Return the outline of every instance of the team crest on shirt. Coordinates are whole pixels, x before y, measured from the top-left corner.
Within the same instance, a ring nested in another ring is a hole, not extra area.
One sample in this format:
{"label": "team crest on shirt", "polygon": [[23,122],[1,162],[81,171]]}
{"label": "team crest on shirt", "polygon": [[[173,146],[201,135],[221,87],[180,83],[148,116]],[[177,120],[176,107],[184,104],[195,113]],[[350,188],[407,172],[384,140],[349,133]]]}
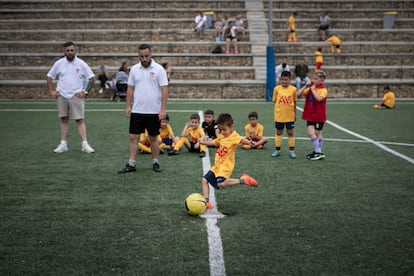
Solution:
{"label": "team crest on shirt", "polygon": [[151,71],[150,73],[150,77],[153,78],[154,78],[155,74],[156,73]]}
{"label": "team crest on shirt", "polygon": [[76,68],[75,70],[77,75],[78,74],[80,73],[80,68]]}

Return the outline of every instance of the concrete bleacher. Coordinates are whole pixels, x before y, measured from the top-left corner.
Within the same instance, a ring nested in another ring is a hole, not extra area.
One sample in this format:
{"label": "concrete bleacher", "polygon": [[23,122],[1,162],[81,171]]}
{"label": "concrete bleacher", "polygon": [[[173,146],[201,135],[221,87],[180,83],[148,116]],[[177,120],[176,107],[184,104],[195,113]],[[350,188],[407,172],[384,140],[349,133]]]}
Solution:
{"label": "concrete bleacher", "polygon": [[[77,43],[78,56],[84,59],[94,69],[101,58],[109,65],[111,74],[116,72],[122,61],[128,61],[130,66],[138,62],[137,46],[144,42],[154,45],[153,56],[159,62],[167,62],[172,66],[173,72],[170,88],[170,98],[254,98],[263,99],[265,94],[268,1],[248,0],[209,0],[205,1],[173,0],[135,1],[95,0],[76,1],[26,0],[6,1],[0,0],[0,98],[49,98],[46,86],[45,75],[53,61],[63,55],[62,42],[71,40]],[[308,1],[288,0],[273,2],[273,43],[276,61],[285,60],[292,68],[300,57],[304,57],[309,66],[313,69],[315,49],[322,46],[324,55],[324,68],[327,72],[330,97],[377,97],[384,85],[391,85],[400,97],[414,97],[413,85],[414,49],[413,35],[414,29],[414,12],[413,1],[382,0],[361,2],[356,0],[312,0]],[[241,55],[210,54],[211,50],[217,43],[225,47],[223,42],[214,41],[213,30],[208,30],[203,41],[190,29],[197,10],[209,11],[232,18],[241,13],[248,28],[247,35],[239,44]],[[334,29],[330,30],[343,40],[341,64],[337,64],[336,59],[330,52],[330,44],[319,41],[316,29],[318,24],[317,19],[321,10],[326,10],[334,21]],[[298,11],[297,24],[298,43],[287,43],[287,16],[293,11]],[[398,12],[393,29],[382,30],[382,13],[391,10]],[[98,93],[96,88],[89,97],[109,97]]]}

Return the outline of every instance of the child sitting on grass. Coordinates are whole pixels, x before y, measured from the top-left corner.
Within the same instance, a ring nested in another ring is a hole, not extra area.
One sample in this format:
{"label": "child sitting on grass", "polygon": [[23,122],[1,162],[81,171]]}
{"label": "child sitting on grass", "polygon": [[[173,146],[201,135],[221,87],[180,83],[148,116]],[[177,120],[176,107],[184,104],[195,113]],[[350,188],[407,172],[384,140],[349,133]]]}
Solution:
{"label": "child sitting on grass", "polygon": [[248,116],[249,122],[244,128],[245,132],[245,138],[250,141],[250,145],[243,145],[242,148],[246,150],[253,149],[263,149],[264,144],[268,142],[268,138],[263,137],[264,128],[262,124],[259,123],[258,118],[258,113],[256,112],[250,112]]}
{"label": "child sitting on grass", "polygon": [[246,144],[250,144],[250,141],[239,135],[233,128],[234,122],[232,116],[229,114],[225,113],[218,115],[217,124],[221,134],[215,140],[200,140],[200,144],[210,146],[218,147],[215,156],[214,164],[204,176],[202,180],[202,192],[207,201],[207,208],[212,210],[213,206],[209,200],[209,183],[216,189],[242,184],[255,187],[259,186],[256,180],[247,174],[242,174],[241,178],[230,178],[235,165],[235,155],[237,148],[240,143]]}
{"label": "child sitting on grass", "polygon": [[178,140],[176,136],[175,136],[172,128],[169,123],[169,117],[166,113],[164,120],[163,118],[160,122],[160,135],[162,142],[160,146],[161,151],[162,150],[170,150],[174,147]]}
{"label": "child sitting on grass", "polygon": [[190,121],[186,123],[182,132],[181,137],[176,144],[172,150],[168,151],[168,155],[178,155],[180,149],[184,144],[190,152],[197,152],[201,158],[205,157],[206,153],[206,146],[199,143],[200,138],[204,138],[205,135],[203,130],[200,125],[200,116],[197,114],[191,114]]}

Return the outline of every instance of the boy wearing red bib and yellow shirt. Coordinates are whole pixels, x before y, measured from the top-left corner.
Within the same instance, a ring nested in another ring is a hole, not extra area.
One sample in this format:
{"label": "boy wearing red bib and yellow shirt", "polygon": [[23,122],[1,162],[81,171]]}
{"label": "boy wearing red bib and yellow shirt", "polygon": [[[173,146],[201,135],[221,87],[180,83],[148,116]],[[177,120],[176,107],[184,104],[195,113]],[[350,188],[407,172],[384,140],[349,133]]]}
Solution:
{"label": "boy wearing red bib and yellow shirt", "polygon": [[326,104],[328,92],[324,84],[324,80],[326,79],[326,75],[324,71],[320,71],[314,73],[311,79],[312,81],[298,91],[298,96],[304,94],[306,97],[302,119],[307,121],[307,131],[313,145],[314,151],[310,154],[306,155],[309,160],[317,160],[324,159],[325,155],[322,153],[323,137],[322,132],[324,124],[326,120]]}

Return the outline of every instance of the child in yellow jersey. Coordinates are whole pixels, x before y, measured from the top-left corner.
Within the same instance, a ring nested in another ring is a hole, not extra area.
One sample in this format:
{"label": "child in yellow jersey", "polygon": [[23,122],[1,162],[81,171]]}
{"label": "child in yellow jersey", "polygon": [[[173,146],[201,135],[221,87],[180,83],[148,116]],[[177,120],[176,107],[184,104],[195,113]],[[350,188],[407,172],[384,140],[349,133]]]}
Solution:
{"label": "child in yellow jersey", "polygon": [[297,13],[295,12],[293,12],[291,16],[289,18],[289,31],[288,42],[293,42],[291,41],[297,42],[298,40],[296,36],[295,29],[295,16],[297,16]]}
{"label": "child in yellow jersey", "polygon": [[296,158],[296,155],[294,151],[295,147],[295,141],[293,129],[294,129],[294,124],[296,120],[296,111],[297,91],[296,87],[290,85],[291,77],[291,73],[286,71],[282,72],[281,79],[281,84],[274,88],[272,101],[274,102],[274,119],[276,131],[275,142],[276,151],[271,156],[276,157],[280,156],[280,152],[282,140],[283,131],[285,127],[287,131],[289,148],[289,158]]}
{"label": "child in yellow jersey", "polygon": [[174,147],[178,140],[175,136],[171,126],[170,127],[169,121],[169,117],[166,113],[164,120],[163,118],[160,122],[160,135],[162,142],[160,146],[161,151],[162,150],[166,149],[168,150],[172,149]]}
{"label": "child in yellow jersey", "polygon": [[[151,153],[151,145],[147,129],[145,129],[145,132],[140,134],[138,145],[138,149],[140,153]],[[158,136],[158,141],[161,146],[161,138],[162,137]]]}
{"label": "child in yellow jersey", "polygon": [[395,95],[393,91],[392,92],[389,86],[385,86],[383,91],[384,91],[383,99],[382,100],[380,104],[375,104],[374,107],[376,109],[391,109],[395,108]]}
{"label": "child in yellow jersey", "polygon": [[173,149],[168,152],[168,155],[178,155],[179,151],[184,144],[190,152],[197,152],[201,158],[206,156],[206,146],[199,143],[199,140],[205,136],[204,132],[200,125],[200,116],[197,114],[192,114],[189,121],[185,125],[180,138],[177,142]]}
{"label": "child in yellow jersey", "polygon": [[315,67],[315,71],[320,71],[322,68],[323,62],[322,49],[320,46],[317,50],[314,54],[315,54],[315,60],[316,64]]}
{"label": "child in yellow jersey", "polygon": [[240,136],[233,128],[234,122],[232,116],[226,113],[218,115],[217,121],[217,125],[220,131],[220,135],[214,140],[201,140],[200,143],[206,146],[213,146],[218,147],[215,156],[214,164],[204,176],[202,180],[202,191],[203,195],[207,200],[207,208],[209,209],[213,208],[212,204],[209,200],[209,183],[216,189],[232,186],[240,184],[257,187],[258,185],[257,181],[253,178],[246,174],[242,174],[241,178],[230,178],[232,174],[235,164],[235,155],[237,148],[240,143],[249,144],[250,141]]}
{"label": "child in yellow jersey", "polygon": [[331,50],[332,54],[334,54],[336,50],[338,61],[340,61],[340,57],[341,51],[340,47],[341,41],[338,37],[334,35],[330,35],[325,41],[326,42],[330,42],[331,44]]}
{"label": "child in yellow jersey", "polygon": [[248,145],[243,145],[242,148],[247,150],[250,149],[263,149],[264,144],[268,142],[268,138],[263,137],[264,128],[262,124],[259,123],[258,118],[258,113],[256,112],[250,112],[248,116],[249,122],[244,128],[245,132],[245,138],[251,143]]}

